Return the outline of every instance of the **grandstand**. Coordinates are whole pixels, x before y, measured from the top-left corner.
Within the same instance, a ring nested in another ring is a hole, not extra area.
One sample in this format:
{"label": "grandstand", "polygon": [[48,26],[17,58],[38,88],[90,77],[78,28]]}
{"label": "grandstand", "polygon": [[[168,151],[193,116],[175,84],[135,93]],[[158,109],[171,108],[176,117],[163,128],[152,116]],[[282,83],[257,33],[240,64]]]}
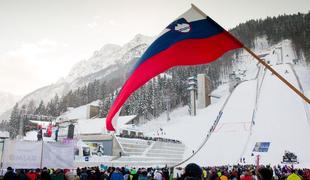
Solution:
{"label": "grandstand", "polygon": [[174,165],[181,161],[182,161],[185,149],[185,145],[179,142],[175,142],[152,140],[148,140],[133,138],[116,137],[117,140],[122,150],[123,154],[122,156],[112,161],[110,161],[111,165],[118,166],[137,166],[135,167],[141,166],[145,167],[152,166],[163,166],[167,165],[169,166]]}
{"label": "grandstand", "polygon": [[185,145],[177,141],[169,139],[160,139],[141,137],[130,138],[126,137],[113,136],[113,142],[115,143],[113,146],[113,151],[118,152],[120,154],[115,153],[111,156],[91,156],[86,160],[82,157],[76,157],[75,162],[75,167],[90,166],[98,166],[101,164],[112,166],[118,166],[141,167],[158,167],[171,166],[176,164],[182,161],[185,150]]}

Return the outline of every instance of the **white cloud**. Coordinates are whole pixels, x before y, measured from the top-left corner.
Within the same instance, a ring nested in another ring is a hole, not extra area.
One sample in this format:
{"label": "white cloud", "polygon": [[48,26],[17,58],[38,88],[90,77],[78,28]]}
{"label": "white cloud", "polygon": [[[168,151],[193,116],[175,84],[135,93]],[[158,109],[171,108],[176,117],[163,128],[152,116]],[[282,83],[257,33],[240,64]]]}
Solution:
{"label": "white cloud", "polygon": [[94,21],[95,22],[92,22],[86,25],[90,28],[93,29],[97,27],[98,25],[98,23]]}
{"label": "white cloud", "polygon": [[92,17],[95,19],[101,19],[101,16],[95,15],[97,16]]}
{"label": "white cloud", "polygon": [[108,24],[113,25],[120,25],[114,20],[110,19],[109,21],[108,19]]}
{"label": "white cloud", "polygon": [[105,31],[110,32],[106,29],[110,30],[110,28],[113,33],[115,31],[111,29],[114,29],[121,28],[123,24],[118,23],[118,22],[113,19],[109,18],[110,19],[104,18],[103,18],[100,16],[94,16],[90,23],[87,24],[87,26],[91,29],[98,30],[99,32],[101,31]]}
{"label": "white cloud", "polygon": [[32,91],[42,86],[47,85],[55,81],[66,74],[70,68],[72,64],[72,60],[69,59],[73,57],[68,56],[68,51],[69,45],[65,43],[52,41],[46,38],[39,41],[35,43],[21,43],[20,47],[14,50],[9,51],[0,55],[0,90],[11,92],[11,93],[22,94]]}

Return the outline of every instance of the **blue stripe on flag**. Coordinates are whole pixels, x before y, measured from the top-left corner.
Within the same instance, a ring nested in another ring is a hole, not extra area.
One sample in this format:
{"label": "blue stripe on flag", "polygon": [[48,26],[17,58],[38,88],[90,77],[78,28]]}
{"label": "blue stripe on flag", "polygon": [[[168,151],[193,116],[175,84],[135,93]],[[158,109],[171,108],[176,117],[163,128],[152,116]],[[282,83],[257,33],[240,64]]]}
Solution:
{"label": "blue stripe on flag", "polygon": [[137,62],[133,68],[131,72],[131,73],[141,64],[151,57],[161,52],[162,51],[167,49],[174,44],[180,41],[188,39],[192,39],[207,38],[225,31],[223,28],[222,28],[214,21],[211,18],[207,17],[208,18],[196,21],[195,21],[188,23],[190,27],[191,28],[189,32],[181,32],[174,30],[174,28],[178,23],[183,22],[184,22],[183,17],[181,21],[180,20],[180,19],[175,21],[168,26],[167,28],[171,28],[171,30],[162,35],[152,43],[143,55]]}

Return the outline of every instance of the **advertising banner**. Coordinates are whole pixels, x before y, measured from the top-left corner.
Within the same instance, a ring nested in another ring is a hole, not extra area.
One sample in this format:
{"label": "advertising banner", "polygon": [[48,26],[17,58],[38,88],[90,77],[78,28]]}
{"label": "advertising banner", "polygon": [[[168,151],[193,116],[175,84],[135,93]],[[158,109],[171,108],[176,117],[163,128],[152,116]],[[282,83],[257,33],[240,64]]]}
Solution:
{"label": "advertising banner", "polygon": [[43,146],[43,150],[42,167],[55,168],[73,168],[74,166],[74,145],[73,143],[61,144],[63,143],[53,142],[45,142]]}
{"label": "advertising banner", "polygon": [[15,169],[30,169],[47,167],[48,168],[74,168],[74,143],[68,143],[64,144],[59,142],[46,142],[38,141],[40,142],[30,141],[25,141],[5,140],[4,146],[2,164],[3,162],[3,168],[11,167]]}
{"label": "advertising banner", "polygon": [[41,154],[42,142],[21,141],[5,140],[4,147],[2,163],[3,161],[3,168],[6,168],[10,166],[14,168],[40,168],[41,162]]}

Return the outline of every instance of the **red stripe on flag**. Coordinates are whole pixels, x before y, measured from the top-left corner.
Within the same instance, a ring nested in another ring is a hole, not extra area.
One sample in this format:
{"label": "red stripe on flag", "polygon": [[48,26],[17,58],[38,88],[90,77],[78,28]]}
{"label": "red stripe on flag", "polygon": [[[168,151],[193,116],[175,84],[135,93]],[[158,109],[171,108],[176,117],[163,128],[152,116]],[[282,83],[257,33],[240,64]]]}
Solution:
{"label": "red stripe on flag", "polygon": [[223,54],[228,51],[234,49],[244,47],[241,43],[233,38],[227,31],[221,33],[208,38],[200,39],[189,39],[181,41],[175,44],[169,48],[153,56],[137,67],[125,83],[118,96],[115,100],[109,112],[106,120],[106,124],[107,130],[111,131],[115,130],[112,124],[112,120],[115,115],[125,102],[130,95],[136,90],[143,85],[152,78],[174,66],[194,65],[203,64],[209,63],[215,60]]}

